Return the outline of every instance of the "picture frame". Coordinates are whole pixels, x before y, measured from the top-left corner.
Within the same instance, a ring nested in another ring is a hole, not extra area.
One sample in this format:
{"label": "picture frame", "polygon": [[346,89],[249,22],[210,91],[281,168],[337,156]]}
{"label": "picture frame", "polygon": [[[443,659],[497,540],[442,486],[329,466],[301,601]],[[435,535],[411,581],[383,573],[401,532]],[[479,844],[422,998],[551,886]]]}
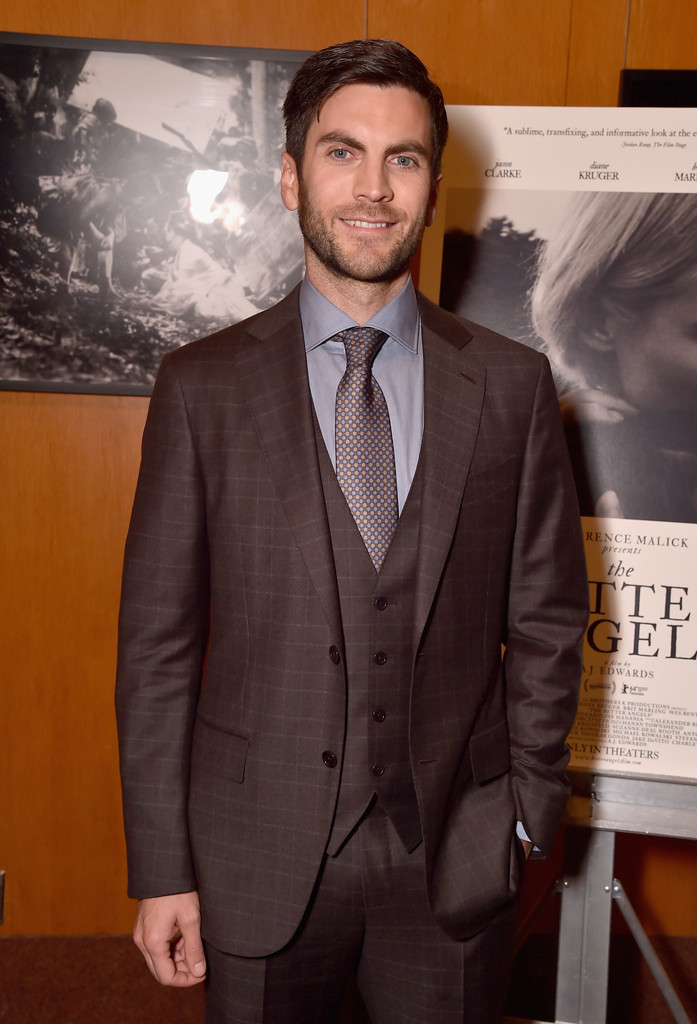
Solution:
{"label": "picture frame", "polygon": [[275,303],[303,278],[303,247],[296,216],[284,208],[278,188],[284,139],[282,105],[291,77],[308,55],[304,52],[106,40],[0,33],[0,220],[0,390],[149,395],[162,355],[174,348],[227,326]]}

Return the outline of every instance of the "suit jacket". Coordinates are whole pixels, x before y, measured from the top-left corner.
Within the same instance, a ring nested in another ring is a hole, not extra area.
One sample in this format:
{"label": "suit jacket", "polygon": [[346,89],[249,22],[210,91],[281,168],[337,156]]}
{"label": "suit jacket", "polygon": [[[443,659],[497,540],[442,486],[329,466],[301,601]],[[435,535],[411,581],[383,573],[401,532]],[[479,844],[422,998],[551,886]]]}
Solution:
{"label": "suit jacket", "polygon": [[[243,955],[267,955],[289,942],[308,903],[329,837],[340,778],[347,690],[337,584],[321,483],[296,292],[276,307],[165,357],[155,386],[144,436],[142,463],[126,550],[120,627],[117,707],[131,896],[144,897],[199,889],[205,936],[218,948]],[[412,637],[410,754],[425,846],[428,894],[435,918],[456,938],[474,934],[515,894],[520,860],[516,818],[543,851],[549,848],[567,796],[565,739],[576,710],[581,644],[587,617],[587,586],[577,507],[551,374],[543,355],[445,313],[420,295],[424,352],[425,401],[421,472],[423,486],[414,618],[402,626]]]}

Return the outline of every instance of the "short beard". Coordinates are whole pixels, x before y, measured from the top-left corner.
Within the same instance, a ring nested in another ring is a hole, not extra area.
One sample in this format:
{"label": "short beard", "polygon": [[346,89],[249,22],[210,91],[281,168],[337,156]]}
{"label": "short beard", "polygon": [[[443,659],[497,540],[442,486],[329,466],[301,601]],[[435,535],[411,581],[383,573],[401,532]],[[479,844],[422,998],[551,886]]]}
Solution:
{"label": "short beard", "polygon": [[[375,255],[368,239],[364,245],[364,255],[359,251],[350,255],[343,251],[313,202],[301,178],[298,191],[298,215],[300,228],[306,244],[324,267],[336,276],[364,282],[390,282],[398,278],[409,269],[410,263],[421,242],[426,225],[427,206],[422,210],[407,234],[396,241],[391,249],[383,255]],[[378,203],[341,212],[346,219],[384,218],[388,222],[394,218],[394,211],[386,212]]]}

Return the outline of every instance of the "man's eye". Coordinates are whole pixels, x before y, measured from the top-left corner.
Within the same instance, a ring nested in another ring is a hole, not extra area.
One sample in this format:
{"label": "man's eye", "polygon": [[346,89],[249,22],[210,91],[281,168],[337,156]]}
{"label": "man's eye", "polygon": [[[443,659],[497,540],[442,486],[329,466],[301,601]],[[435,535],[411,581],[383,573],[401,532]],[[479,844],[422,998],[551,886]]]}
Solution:
{"label": "man's eye", "polygon": [[398,155],[396,159],[396,163],[400,166],[406,167],[414,164],[413,158],[406,156],[402,155]]}
{"label": "man's eye", "polygon": [[337,159],[342,160],[346,158],[349,154],[347,149],[342,148],[337,148],[332,151],[332,156]]}

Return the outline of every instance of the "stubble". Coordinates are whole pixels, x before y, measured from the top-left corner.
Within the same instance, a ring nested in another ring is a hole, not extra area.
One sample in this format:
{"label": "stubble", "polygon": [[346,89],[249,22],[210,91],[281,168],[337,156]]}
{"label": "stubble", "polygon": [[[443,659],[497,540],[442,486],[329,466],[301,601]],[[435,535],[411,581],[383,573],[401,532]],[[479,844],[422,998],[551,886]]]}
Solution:
{"label": "stubble", "polygon": [[381,220],[400,223],[402,219],[393,209],[387,209],[380,204],[356,205],[333,210],[330,218],[325,218],[315,205],[301,178],[298,187],[298,212],[299,224],[306,244],[325,268],[336,277],[364,282],[392,282],[408,271],[411,259],[419,247],[425,229],[428,206],[427,202],[405,235],[401,234],[387,250],[380,252],[370,237],[358,237],[352,251],[347,251],[342,247],[330,225],[335,218],[350,220]]}

